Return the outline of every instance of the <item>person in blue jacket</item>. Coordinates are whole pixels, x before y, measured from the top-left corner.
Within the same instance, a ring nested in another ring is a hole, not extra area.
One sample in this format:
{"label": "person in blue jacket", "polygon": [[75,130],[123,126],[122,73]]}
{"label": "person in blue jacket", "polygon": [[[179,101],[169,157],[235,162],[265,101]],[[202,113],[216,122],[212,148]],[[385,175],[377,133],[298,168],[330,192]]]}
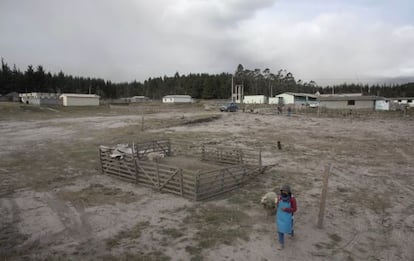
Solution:
{"label": "person in blue jacket", "polygon": [[293,196],[289,185],[284,185],[280,190],[280,194],[276,200],[276,223],[278,234],[279,245],[278,249],[281,250],[284,248],[284,234],[289,234],[292,236],[294,235],[293,224],[293,216],[297,209],[297,204],[296,200]]}

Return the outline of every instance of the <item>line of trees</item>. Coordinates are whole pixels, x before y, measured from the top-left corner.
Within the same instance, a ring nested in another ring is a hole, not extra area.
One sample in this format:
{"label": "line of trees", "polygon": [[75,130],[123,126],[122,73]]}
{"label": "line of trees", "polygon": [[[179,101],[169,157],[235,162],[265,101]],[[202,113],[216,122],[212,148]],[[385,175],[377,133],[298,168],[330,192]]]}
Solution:
{"label": "line of trees", "polygon": [[0,94],[4,95],[11,92],[42,92],[65,93],[95,93],[105,99],[109,98],[113,99],[141,95],[154,99],[158,99],[169,94],[186,94],[198,99],[228,99],[231,95],[231,82],[244,85],[245,95],[261,94],[268,96],[274,96],[282,92],[325,93],[349,93],[359,93],[384,96],[385,97],[414,97],[414,83],[399,85],[388,86],[352,84],[346,84],[324,87],[320,87],[314,81],[306,82],[296,80],[292,73],[282,69],[274,73],[267,68],[263,70],[257,69],[252,70],[246,69],[239,63],[234,74],[225,73],[217,74],[197,74],[181,75],[177,72],[174,76],[169,76],[150,78],[142,83],[135,81],[131,82],[115,83],[98,78],[82,77],[76,77],[64,74],[61,70],[58,74],[53,74],[44,70],[43,66],[39,65],[35,68],[31,65],[22,73],[15,65],[11,68],[1,58],[0,79]]}

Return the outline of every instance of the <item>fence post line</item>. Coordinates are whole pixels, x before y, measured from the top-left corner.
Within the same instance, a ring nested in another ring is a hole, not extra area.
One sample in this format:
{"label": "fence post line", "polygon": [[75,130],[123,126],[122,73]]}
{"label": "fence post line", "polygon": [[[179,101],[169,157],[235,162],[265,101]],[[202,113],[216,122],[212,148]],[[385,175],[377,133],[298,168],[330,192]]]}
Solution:
{"label": "fence post line", "polygon": [[159,169],[158,162],[157,160],[155,161],[156,167],[157,182],[158,186],[157,184],[158,187],[158,190],[160,190],[160,184]]}
{"label": "fence post line", "polygon": [[171,156],[172,155],[171,150],[171,139],[168,139],[168,151],[167,156]]}
{"label": "fence post line", "polygon": [[194,176],[194,200],[196,201],[198,200],[198,196],[199,182],[199,175],[200,171],[199,170],[197,171],[196,172]]}
{"label": "fence post line", "polygon": [[102,151],[100,147],[99,149],[99,155],[101,166],[101,170],[102,174],[104,174],[104,170],[102,158]]}
{"label": "fence post line", "polygon": [[319,212],[318,219],[317,227],[321,229],[323,226],[324,213],[326,204],[326,200],[328,185],[328,181],[330,173],[332,167],[332,163],[329,163],[325,168],[323,184],[321,196]]}
{"label": "fence post line", "polygon": [[183,171],[181,168],[180,171],[179,175],[180,181],[180,188],[181,196],[184,196],[183,183]]}
{"label": "fence post line", "polygon": [[135,155],[135,145],[133,141],[132,146],[132,154],[134,163],[135,171],[135,183],[138,184],[138,170],[137,163],[138,155]]}
{"label": "fence post line", "polygon": [[243,152],[240,148],[239,153],[239,164],[243,164]]}
{"label": "fence post line", "polygon": [[262,147],[259,147],[259,167],[261,171],[262,167],[262,159],[261,155],[262,151]]}

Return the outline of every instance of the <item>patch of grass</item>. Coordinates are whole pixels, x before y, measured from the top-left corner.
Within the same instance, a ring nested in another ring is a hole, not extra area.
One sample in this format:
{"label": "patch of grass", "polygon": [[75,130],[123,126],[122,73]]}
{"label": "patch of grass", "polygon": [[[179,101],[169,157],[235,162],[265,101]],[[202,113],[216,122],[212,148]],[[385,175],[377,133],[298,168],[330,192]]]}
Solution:
{"label": "patch of grass", "polygon": [[237,205],[241,207],[249,207],[254,206],[259,204],[261,197],[267,192],[254,190],[255,191],[248,190],[244,188],[240,188],[242,189],[239,189],[227,199],[228,202],[232,204]]}
{"label": "patch of grass", "polygon": [[200,116],[192,118],[191,118],[183,123],[184,125],[188,125],[202,123],[210,122],[221,118],[223,116],[221,115],[210,115],[206,116]]}
{"label": "patch of grass", "polygon": [[329,238],[334,242],[338,243],[341,242],[342,238],[338,235],[334,233],[335,234],[329,234]]}
{"label": "patch of grass", "polygon": [[195,235],[194,240],[198,243],[194,246],[188,247],[185,250],[194,256],[201,256],[201,251],[221,244],[232,245],[236,240],[241,239],[247,241],[249,238],[248,217],[244,212],[230,208],[214,206],[200,208],[194,208],[190,210],[190,215],[183,220],[184,224],[195,224],[196,229],[198,230]]}
{"label": "patch of grass", "polygon": [[0,260],[7,260],[12,257],[20,256],[25,253],[20,250],[18,246],[25,242],[28,238],[28,236],[19,233],[16,223],[12,222],[1,222],[4,224],[0,224]]}
{"label": "patch of grass", "polygon": [[143,230],[147,228],[150,224],[148,221],[144,221],[136,224],[135,226],[128,230],[123,230],[121,231],[115,236],[106,240],[106,246],[109,250],[115,247],[119,246],[121,241],[127,239],[136,239],[140,237]]}
{"label": "patch of grass", "polygon": [[[319,254],[334,256],[333,255],[337,254],[340,249],[339,244],[342,240],[342,238],[338,235],[335,233],[331,234],[328,234],[328,236],[330,240],[329,242],[319,242],[314,244],[315,247],[320,251],[322,251],[323,252]],[[328,253],[324,252],[324,250],[328,250]]]}
{"label": "patch of grass", "polygon": [[87,187],[81,190],[77,191],[59,191],[58,196],[64,200],[70,201],[74,204],[84,206],[84,207],[97,206],[105,204],[114,204],[118,202],[126,203],[130,203],[135,201],[139,199],[137,195],[132,192],[127,192],[123,191],[119,188],[112,188],[106,187],[100,184],[92,184]]}
{"label": "patch of grass", "polygon": [[182,237],[184,234],[182,229],[170,228],[165,228],[160,231],[161,234],[168,236],[175,239]]}
{"label": "patch of grass", "polygon": [[145,253],[141,252],[137,253],[122,253],[124,254],[118,256],[112,255],[106,255],[102,256],[98,259],[108,261],[168,261],[172,259],[160,251],[152,251],[154,252]]}

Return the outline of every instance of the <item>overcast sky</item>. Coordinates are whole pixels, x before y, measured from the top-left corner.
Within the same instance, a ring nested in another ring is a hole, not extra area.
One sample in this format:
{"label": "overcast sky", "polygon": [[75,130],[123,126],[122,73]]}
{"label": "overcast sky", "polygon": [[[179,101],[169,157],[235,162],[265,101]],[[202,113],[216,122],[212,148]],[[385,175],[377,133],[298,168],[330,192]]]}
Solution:
{"label": "overcast sky", "polygon": [[324,0],[122,0],[0,0],[0,55],[10,65],[15,65],[25,71],[28,65],[43,65],[46,70],[55,73],[61,71],[73,75],[97,77],[116,82],[125,81],[143,81],[147,78],[174,74],[234,72],[238,64],[250,69],[258,68],[262,69],[269,68],[273,73],[282,68],[292,72],[296,79],[307,81],[314,80],[320,85],[345,82],[363,82],[370,77],[389,77],[414,76],[414,0],[350,0],[346,1]]}

